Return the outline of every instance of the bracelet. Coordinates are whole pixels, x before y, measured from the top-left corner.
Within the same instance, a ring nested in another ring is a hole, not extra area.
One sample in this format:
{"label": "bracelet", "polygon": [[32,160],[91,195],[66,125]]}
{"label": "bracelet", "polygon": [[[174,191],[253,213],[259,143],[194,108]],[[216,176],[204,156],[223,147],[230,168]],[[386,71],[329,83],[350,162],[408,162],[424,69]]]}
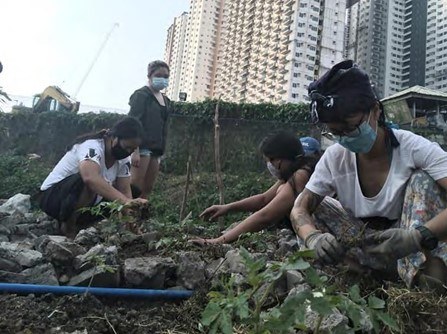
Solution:
{"label": "bracelet", "polygon": [[308,247],[307,242],[311,237],[318,234],[322,234],[322,231],[320,230],[315,230],[311,232],[305,237],[304,242],[305,246]]}

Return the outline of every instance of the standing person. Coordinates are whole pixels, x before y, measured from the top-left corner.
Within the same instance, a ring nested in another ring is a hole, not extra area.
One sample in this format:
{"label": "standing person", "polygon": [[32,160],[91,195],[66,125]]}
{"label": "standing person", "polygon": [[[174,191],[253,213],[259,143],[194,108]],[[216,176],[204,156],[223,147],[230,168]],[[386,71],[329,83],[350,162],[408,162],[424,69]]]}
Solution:
{"label": "standing person", "polygon": [[240,235],[250,232],[256,232],[275,224],[288,217],[296,197],[303,189],[313,171],[317,160],[305,157],[305,152],[300,142],[293,133],[281,132],[265,138],[260,145],[260,150],[266,162],[267,168],[276,181],[274,185],[264,193],[255,195],[241,200],[224,205],[214,205],[206,209],[200,216],[208,220],[213,220],[232,212],[255,212],[220,237],[209,239],[197,238],[190,241],[199,245],[210,244],[230,243],[238,239]]}
{"label": "standing person", "polygon": [[130,185],[130,154],[141,144],[142,130],[141,124],[136,118],[127,117],[117,123],[109,130],[103,130],[97,133],[89,134],[79,137],[41,185],[40,201],[40,208],[50,216],[60,221],[62,233],[73,238],[79,230],[78,221],[79,213],[78,209],[92,206],[100,202],[103,198],[110,201],[117,201],[123,204],[140,203],[147,202],[141,199],[133,200]]}
{"label": "standing person", "polygon": [[[395,269],[408,286],[412,285],[441,287],[447,283],[447,202],[446,198],[447,180],[447,154],[439,145],[408,131],[393,129],[386,124],[383,107],[374,94],[368,75],[351,61],[345,61],[336,65],[318,80],[309,85],[312,118],[323,127],[323,135],[336,142],[326,150],[316,167],[314,173],[295,203],[290,216],[294,230],[307,248],[314,249],[319,260],[324,264],[344,262],[381,276]],[[339,201],[330,198],[336,192]]]}
{"label": "standing person", "polygon": [[143,126],[143,140],[139,148],[132,154],[131,159],[132,166],[131,169],[131,183],[135,191],[140,193],[139,198],[147,198],[152,189],[159,170],[160,158],[164,153],[166,145],[167,129],[167,122],[170,109],[170,100],[161,91],[168,87],[169,79],[169,67],[165,62],[157,60],[148,64],[147,72],[148,84],[133,93],[129,100],[130,110],[129,115],[135,117],[140,120]]}

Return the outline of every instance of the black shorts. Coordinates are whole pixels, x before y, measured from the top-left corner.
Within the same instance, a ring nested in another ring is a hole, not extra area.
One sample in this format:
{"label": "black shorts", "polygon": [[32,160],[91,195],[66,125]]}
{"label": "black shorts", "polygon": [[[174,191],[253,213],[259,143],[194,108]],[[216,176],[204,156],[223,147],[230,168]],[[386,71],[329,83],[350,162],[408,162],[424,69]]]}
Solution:
{"label": "black shorts", "polygon": [[65,221],[72,215],[84,187],[84,183],[79,173],[67,177],[64,179],[53,185],[45,191],[41,191],[39,198],[39,206],[48,215],[60,221]]}

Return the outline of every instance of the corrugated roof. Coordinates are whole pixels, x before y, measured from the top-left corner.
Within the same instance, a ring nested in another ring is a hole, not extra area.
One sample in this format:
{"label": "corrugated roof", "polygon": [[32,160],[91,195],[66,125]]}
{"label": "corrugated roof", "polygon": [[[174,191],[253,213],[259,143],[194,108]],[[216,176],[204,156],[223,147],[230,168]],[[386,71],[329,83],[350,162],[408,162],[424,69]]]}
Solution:
{"label": "corrugated roof", "polygon": [[411,87],[404,90],[393,95],[387,97],[381,100],[382,102],[390,100],[402,98],[406,95],[409,95],[414,94],[419,95],[444,99],[447,99],[447,93],[438,90],[434,90],[424,87],[417,85],[412,87]]}

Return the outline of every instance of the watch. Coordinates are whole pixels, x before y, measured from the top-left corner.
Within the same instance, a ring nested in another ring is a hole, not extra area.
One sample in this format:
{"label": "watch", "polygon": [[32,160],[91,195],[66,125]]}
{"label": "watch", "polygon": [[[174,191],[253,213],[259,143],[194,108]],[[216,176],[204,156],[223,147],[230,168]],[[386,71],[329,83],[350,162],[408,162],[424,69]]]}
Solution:
{"label": "watch", "polygon": [[439,240],[436,237],[427,227],[423,226],[419,226],[415,228],[420,232],[420,233],[422,237],[420,244],[423,249],[430,250],[430,251],[435,249],[438,245]]}

